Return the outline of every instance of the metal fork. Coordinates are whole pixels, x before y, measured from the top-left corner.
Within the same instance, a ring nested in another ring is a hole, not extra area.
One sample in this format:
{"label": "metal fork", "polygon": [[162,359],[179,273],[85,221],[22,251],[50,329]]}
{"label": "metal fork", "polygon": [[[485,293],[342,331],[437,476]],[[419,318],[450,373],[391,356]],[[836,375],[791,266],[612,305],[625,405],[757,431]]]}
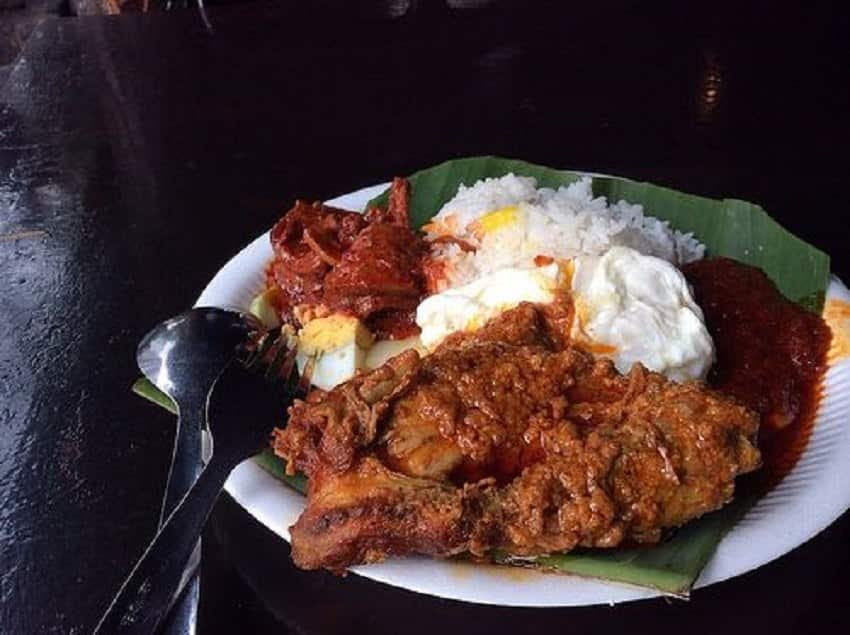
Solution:
{"label": "metal fork", "polygon": [[278,330],[264,334],[253,340],[223,372],[211,394],[209,408],[209,426],[213,436],[213,452],[210,460],[192,487],[172,512],[133,569],[97,626],[94,633],[153,633],[166,614],[187,562],[212,508],[229,474],[238,464],[256,453],[267,440],[274,423],[281,420],[302,383],[295,364],[295,349],[288,333]]}

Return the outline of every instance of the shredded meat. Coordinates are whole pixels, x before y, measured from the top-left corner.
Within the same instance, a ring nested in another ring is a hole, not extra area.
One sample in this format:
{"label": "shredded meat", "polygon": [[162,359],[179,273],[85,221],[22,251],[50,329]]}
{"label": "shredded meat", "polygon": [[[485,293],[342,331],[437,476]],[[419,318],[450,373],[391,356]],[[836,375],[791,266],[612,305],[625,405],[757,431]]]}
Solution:
{"label": "shredded meat", "polygon": [[365,220],[361,215],[325,206],[320,203],[308,203],[296,200],[295,206],[272,228],[271,239],[274,257],[269,269],[269,284],[281,288],[283,301],[281,312],[291,313],[296,306],[304,304],[319,304],[322,299],[324,278],[343,253],[353,242],[365,225]]}
{"label": "shredded meat", "polygon": [[408,311],[415,309],[422,294],[422,287],[419,272],[420,250],[416,237],[409,228],[382,223],[368,225],[360,234],[335,267],[325,276],[323,302],[336,308],[349,309],[359,316],[368,317],[374,313],[389,309]]}
{"label": "shredded meat", "polygon": [[421,264],[423,248],[422,242],[408,226],[409,184],[405,179],[398,178],[393,181],[387,208],[372,208],[364,215],[337,209],[317,203],[298,202],[272,229],[271,238],[274,258],[268,269],[268,287],[275,289],[280,317],[285,322],[302,321],[336,312],[348,313],[363,320],[378,339],[406,337],[418,332],[413,315],[425,286]]}
{"label": "shredded meat", "polygon": [[552,316],[528,304],[501,315],[473,335],[453,336],[426,359],[410,350],[328,392],[315,391],[291,407],[288,428],[274,431],[273,446],[292,471],[303,471],[309,478],[308,507],[291,530],[294,562],[302,568],[341,571],[353,564],[413,553],[442,556],[468,552],[481,557],[496,548],[515,555],[535,555],[584,547],[613,547],[625,541],[651,544],[661,539],[664,529],[676,527],[731,500],[736,475],[757,469],[761,458],[754,443],[759,419],[753,411],[697,382],[678,384],[636,365],[626,377],[617,373],[612,364],[561,344],[552,334]]}

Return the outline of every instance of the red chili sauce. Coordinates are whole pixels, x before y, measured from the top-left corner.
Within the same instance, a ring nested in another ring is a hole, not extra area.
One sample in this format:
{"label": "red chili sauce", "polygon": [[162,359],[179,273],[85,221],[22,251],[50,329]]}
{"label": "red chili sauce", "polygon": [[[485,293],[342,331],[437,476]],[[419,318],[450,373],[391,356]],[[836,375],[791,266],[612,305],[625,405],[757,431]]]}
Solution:
{"label": "red chili sauce", "polygon": [[759,445],[764,467],[756,474],[754,486],[763,491],[776,486],[794,466],[805,448],[811,432],[818,404],[831,334],[829,328],[821,317],[786,299],[761,270],[726,258],[712,258],[688,264],[683,270],[694,290],[696,300],[703,310],[708,328],[716,346],[717,360],[708,378],[712,386],[735,397],[761,415]]}

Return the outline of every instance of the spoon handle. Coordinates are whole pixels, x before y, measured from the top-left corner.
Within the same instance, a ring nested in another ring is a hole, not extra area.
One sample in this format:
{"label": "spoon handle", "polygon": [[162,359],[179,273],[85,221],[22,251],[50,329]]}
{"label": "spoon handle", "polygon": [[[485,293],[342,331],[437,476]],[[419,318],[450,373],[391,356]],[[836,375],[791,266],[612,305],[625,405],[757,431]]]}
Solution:
{"label": "spoon handle", "polygon": [[207,395],[199,395],[189,400],[190,404],[181,404],[178,415],[172,460],[161,509],[160,526],[162,525],[191,487],[203,469],[202,454],[202,427],[206,426],[207,410]]}
{"label": "spoon handle", "polygon": [[[206,427],[207,417],[207,393],[197,392],[191,398],[183,399],[179,406],[173,455],[161,511],[159,526],[161,526],[196,480],[203,468],[202,443],[202,427]],[[172,605],[162,628],[163,635],[186,635],[195,631],[200,590],[199,577],[196,572],[200,559],[200,539],[193,553],[185,568],[184,575],[179,586],[176,590]]]}
{"label": "spoon handle", "polygon": [[94,632],[105,634],[119,633],[148,635],[154,631],[168,610],[183,575],[185,566],[195,546],[208,516],[227,478],[235,463],[223,453],[224,458],[217,460],[215,454],[195,483],[163,525],[133,569],[97,626]]}

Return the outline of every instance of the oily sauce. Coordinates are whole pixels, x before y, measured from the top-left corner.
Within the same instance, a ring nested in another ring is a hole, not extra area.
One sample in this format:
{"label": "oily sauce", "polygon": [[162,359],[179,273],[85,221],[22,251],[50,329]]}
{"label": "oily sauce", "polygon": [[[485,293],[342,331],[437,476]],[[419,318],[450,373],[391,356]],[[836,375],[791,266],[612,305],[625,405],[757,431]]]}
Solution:
{"label": "oily sauce", "polygon": [[830,340],[830,330],[821,317],[786,299],[761,270],[726,258],[712,258],[688,264],[683,270],[705,315],[706,323],[716,346],[717,361],[708,378],[712,386],[735,397],[761,415],[759,446],[762,453],[763,467],[756,475],[756,487],[763,491],[773,487],[793,468],[808,443],[817,408]]}

